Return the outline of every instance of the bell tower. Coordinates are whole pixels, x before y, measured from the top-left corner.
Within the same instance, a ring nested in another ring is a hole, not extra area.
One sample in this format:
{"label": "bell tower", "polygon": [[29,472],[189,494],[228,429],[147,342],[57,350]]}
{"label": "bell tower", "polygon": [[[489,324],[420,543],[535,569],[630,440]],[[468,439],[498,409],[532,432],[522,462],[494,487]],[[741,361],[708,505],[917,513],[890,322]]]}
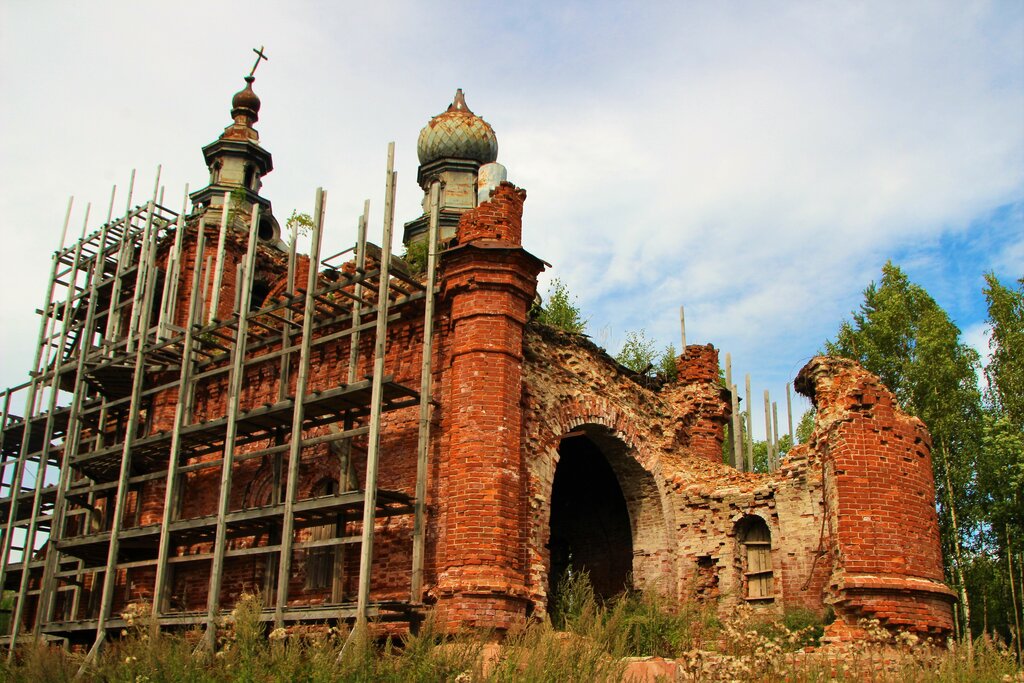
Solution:
{"label": "bell tower", "polygon": [[263,177],[273,170],[272,155],[260,145],[258,132],[253,126],[258,119],[261,103],[253,88],[255,66],[245,79],[246,86],[233,96],[231,111],[232,122],[215,141],[205,146],[202,151],[209,171],[209,185],[189,195],[198,212],[206,214],[209,222],[219,222],[219,215],[223,210],[225,192],[229,194],[229,212],[234,215],[251,214],[253,207],[259,204],[261,217],[259,231],[261,241],[277,246],[280,241],[280,228],[272,213],[271,202],[260,195]]}

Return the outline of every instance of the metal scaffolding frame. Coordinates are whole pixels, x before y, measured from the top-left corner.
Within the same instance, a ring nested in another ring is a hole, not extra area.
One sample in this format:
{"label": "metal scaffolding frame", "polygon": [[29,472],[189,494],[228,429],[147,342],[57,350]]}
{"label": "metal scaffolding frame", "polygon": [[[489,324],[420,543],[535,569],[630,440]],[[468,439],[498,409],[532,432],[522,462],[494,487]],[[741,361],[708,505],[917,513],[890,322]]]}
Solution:
{"label": "metal scaffolding frame", "polygon": [[[366,242],[367,211],[361,219],[352,263],[339,268],[346,251],[320,261],[327,193],[317,190],[308,279],[297,287],[294,239],[287,260],[287,290],[259,307],[249,305],[259,256],[259,205],[253,206],[233,315],[219,320],[215,308],[223,278],[226,217],[208,224],[206,208],[186,218],[188,190],[180,213],[151,200],[118,218],[54,253],[30,381],[2,393],[0,440],[0,587],[16,592],[9,634],[2,639],[12,652],[29,625],[34,638],[69,640],[99,649],[110,631],[127,625],[114,611],[116,587],[138,569],[150,571],[153,623],[160,627],[205,625],[210,646],[214,643],[226,559],[262,555],[266,580],[263,619],[278,626],[296,622],[416,618],[422,591],[424,507],[431,381],[431,344],[435,290],[433,273],[424,281],[391,264],[395,177],[393,142],[389,147],[382,246],[378,251]],[[313,606],[288,604],[293,553],[332,546],[340,555],[349,544],[361,546],[357,599]],[[375,520],[397,515],[415,516],[411,601],[372,602],[369,595]],[[377,488],[382,414],[415,406],[420,410],[416,495]],[[423,307],[425,344],[420,388],[406,387],[384,373],[388,326],[411,304]],[[336,493],[299,498],[299,466],[305,454],[324,444],[344,455]],[[257,458],[270,465],[273,479],[269,503],[242,509],[232,505],[233,477],[241,464]],[[175,569],[200,562],[210,565],[207,609],[187,612],[169,599]],[[216,513],[189,517],[182,515],[184,477],[202,470],[219,470]],[[348,380],[337,386],[311,386],[311,358],[327,344],[349,346]],[[274,403],[252,406],[241,398],[247,377],[272,366],[279,382]],[[197,414],[197,388],[226,385],[227,411],[209,418]],[[140,525],[141,487],[164,484],[161,523]],[[174,398],[173,424],[167,431],[152,430],[155,398]],[[368,453],[363,486],[351,472],[352,439],[366,436]],[[333,538],[304,539],[298,531],[340,519],[349,521]],[[363,358],[369,376],[358,379],[360,335],[374,335],[372,358]],[[437,190],[432,194],[431,267],[436,264]],[[188,301],[177,295],[179,287],[190,287]],[[24,399],[24,416],[11,412]]]}

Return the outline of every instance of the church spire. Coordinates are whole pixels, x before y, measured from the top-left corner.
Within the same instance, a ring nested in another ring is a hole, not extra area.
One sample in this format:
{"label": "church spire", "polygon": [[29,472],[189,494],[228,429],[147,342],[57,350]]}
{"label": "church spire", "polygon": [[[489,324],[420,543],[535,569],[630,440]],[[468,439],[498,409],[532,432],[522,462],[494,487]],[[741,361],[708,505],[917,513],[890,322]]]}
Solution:
{"label": "church spire", "polygon": [[[259,143],[259,134],[254,127],[259,118],[261,102],[253,89],[254,73],[260,62],[267,59],[261,47],[257,52],[257,61],[248,75],[244,77],[245,86],[232,96],[230,113],[232,121],[215,141],[205,146],[202,151],[210,174],[209,185],[191,195],[192,203],[199,211],[221,210],[225,193],[231,194],[232,212],[250,213],[254,205],[259,204],[268,224],[274,224],[266,231],[270,242],[276,242],[279,231],[271,213],[271,202],[261,196],[262,178],[273,170],[272,155]],[[261,235],[265,232],[261,224]]]}

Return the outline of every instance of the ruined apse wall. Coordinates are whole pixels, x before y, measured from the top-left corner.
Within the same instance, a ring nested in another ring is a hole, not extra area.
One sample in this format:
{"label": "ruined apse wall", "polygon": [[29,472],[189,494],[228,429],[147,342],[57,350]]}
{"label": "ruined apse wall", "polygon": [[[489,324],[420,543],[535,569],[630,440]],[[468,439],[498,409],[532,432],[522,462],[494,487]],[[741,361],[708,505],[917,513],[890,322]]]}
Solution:
{"label": "ruined apse wall", "polygon": [[799,372],[795,387],[813,400],[819,414],[809,446],[821,460],[825,472],[824,501],[827,509],[828,547],[832,569],[826,593],[841,618],[830,626],[829,635],[837,639],[857,637],[861,632],[856,623],[859,617],[875,618],[888,625],[929,634],[947,635],[952,627],[953,593],[944,583],[931,456],[931,439],[922,421],[905,413],[879,379],[849,359],[816,357]]}
{"label": "ruined apse wall", "polygon": [[633,540],[633,581],[636,588],[658,592],[671,599],[720,598],[723,610],[740,601],[744,594],[742,550],[736,535],[741,522],[753,515],[765,520],[771,532],[775,600],[758,604],[770,609],[801,606],[822,612],[822,590],[827,577],[828,564],[820,561],[823,524],[820,469],[808,456],[787,459],[780,471],[771,475],[742,473],[721,462],[721,445],[729,408],[727,395],[718,383],[718,352],[709,346],[690,346],[678,362],[679,380],[656,390],[645,387],[587,339],[537,325],[527,331],[524,393],[524,448],[528,454],[531,532],[529,549],[532,596],[540,609],[546,604],[549,580],[551,494],[560,441],[566,434],[582,432],[597,444],[620,480],[629,513]]}
{"label": "ruined apse wall", "polygon": [[549,590],[551,493],[562,437],[582,432],[600,447],[622,486],[633,534],[633,585],[678,599],[717,598],[724,610],[747,598],[742,529],[753,520],[762,520],[770,533],[771,600],[752,600],[751,605],[768,610],[802,607],[822,614],[830,606],[837,616],[828,633],[836,641],[860,636],[860,618],[878,618],[884,625],[942,636],[950,632],[952,592],[944,585],[927,430],[920,421],[905,414],[877,378],[848,360],[816,358],[801,372],[797,387],[815,400],[819,413],[812,440],[791,450],[776,473],[741,473],[720,462],[722,427],[728,417],[728,399],[719,386],[717,352],[711,347],[691,346],[679,361],[679,380],[654,390],[644,387],[586,339],[537,326],[527,330],[524,393],[524,447],[528,454],[531,533],[529,547],[532,597],[541,607]]}

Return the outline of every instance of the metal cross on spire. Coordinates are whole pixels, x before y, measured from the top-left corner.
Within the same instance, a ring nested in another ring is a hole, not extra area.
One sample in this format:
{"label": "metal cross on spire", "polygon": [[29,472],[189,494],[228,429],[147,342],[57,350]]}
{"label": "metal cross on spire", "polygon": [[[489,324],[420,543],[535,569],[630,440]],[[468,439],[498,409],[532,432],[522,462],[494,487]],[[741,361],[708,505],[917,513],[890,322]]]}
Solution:
{"label": "metal cross on spire", "polygon": [[257,57],[256,61],[249,75],[251,77],[253,77],[255,72],[261,61],[269,61],[269,58],[263,53],[264,47],[263,45],[258,49],[253,48],[253,52],[256,53]]}

